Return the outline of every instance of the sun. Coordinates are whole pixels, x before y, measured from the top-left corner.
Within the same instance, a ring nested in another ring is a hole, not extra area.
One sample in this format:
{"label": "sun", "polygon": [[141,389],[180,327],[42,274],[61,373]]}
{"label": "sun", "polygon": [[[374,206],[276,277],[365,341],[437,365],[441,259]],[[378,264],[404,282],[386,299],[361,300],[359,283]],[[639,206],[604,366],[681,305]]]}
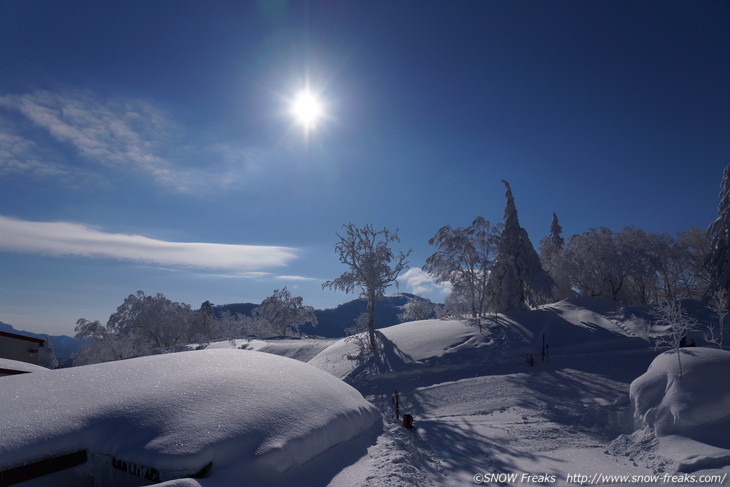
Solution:
{"label": "sun", "polygon": [[290,108],[291,113],[295,120],[307,130],[315,129],[317,124],[324,115],[324,108],[320,99],[308,90],[301,90],[293,99]]}

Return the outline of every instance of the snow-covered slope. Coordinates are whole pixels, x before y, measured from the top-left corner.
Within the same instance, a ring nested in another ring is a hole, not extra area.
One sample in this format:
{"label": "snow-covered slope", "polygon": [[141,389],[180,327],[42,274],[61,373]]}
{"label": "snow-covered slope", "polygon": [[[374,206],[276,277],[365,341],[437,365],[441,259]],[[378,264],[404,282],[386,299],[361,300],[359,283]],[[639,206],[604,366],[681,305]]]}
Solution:
{"label": "snow-covered slope", "polygon": [[261,476],[275,482],[279,473],[303,464],[333,447],[380,426],[380,412],[365,400],[356,390],[326,373],[301,362],[265,353],[235,350],[203,350],[151,357],[3,378],[0,399],[3,413],[0,419],[0,471],[47,457],[87,449],[94,463],[104,455],[153,468],[171,477],[180,472],[192,475],[212,463],[211,477],[225,484],[241,474],[262,485]]}
{"label": "snow-covered slope", "polygon": [[387,373],[423,373],[427,368],[429,374],[439,373],[441,378],[447,377],[450,369],[455,378],[499,370],[505,365],[523,364],[530,355],[537,361],[541,361],[545,349],[545,360],[560,361],[577,354],[591,354],[615,351],[646,350],[649,345],[645,340],[638,338],[633,325],[616,317],[619,305],[603,300],[587,301],[576,298],[549,305],[535,311],[510,313],[483,319],[481,332],[478,326],[459,320],[428,320],[405,323],[377,330],[382,347],[378,357],[365,359],[362,351],[363,341],[351,337],[337,341],[311,359],[309,363],[351,383],[361,382],[364,376]]}
{"label": "snow-covered slope", "polygon": [[[452,487],[476,484],[507,485],[719,485],[730,473],[730,450],[714,439],[730,436],[730,428],[722,413],[729,408],[722,375],[728,370],[726,352],[686,349],[693,357],[684,361],[686,382],[678,384],[674,375],[676,356],[661,354],[647,372],[657,352],[640,337],[649,308],[627,308],[606,300],[570,299],[530,312],[501,315],[484,320],[482,329],[465,321],[429,320],[402,324],[376,331],[381,347],[374,355],[358,337],[338,341],[306,339],[260,340],[212,343],[209,350],[185,353],[162,367],[158,357],[41,374],[27,386],[33,402],[59,394],[68,406],[86,409],[69,414],[44,403],[11,417],[13,424],[38,414],[53,426],[9,429],[16,443],[0,451],[0,463],[6,462],[4,452],[29,454],[32,445],[42,444],[47,453],[55,444],[76,441],[127,460],[169,468],[185,463],[196,468],[212,457],[213,466],[209,477],[171,481],[167,487],[205,487],[295,485],[318,487]],[[227,369],[217,359],[197,370],[191,358],[221,353],[253,360]],[[394,416],[392,398],[394,389],[400,390],[400,412],[415,416],[416,431],[405,430]],[[656,420],[679,413],[679,429],[669,429],[666,436],[655,435]],[[641,422],[637,431],[629,391],[633,380],[632,396]],[[105,382],[104,400],[92,393],[98,382]],[[0,408],[12,401],[13,393],[1,391]],[[250,349],[294,357],[310,365],[258,352]],[[181,420],[184,415],[202,416],[208,410],[210,419]],[[676,472],[691,472],[696,478],[672,479]],[[120,423],[129,426],[116,442]],[[64,378],[60,381],[40,380],[40,376]],[[171,378],[158,378],[158,369]],[[72,390],[91,399],[74,397]],[[543,334],[547,351],[543,361]],[[342,378],[359,392],[337,380]],[[0,430],[0,446],[6,433]]]}

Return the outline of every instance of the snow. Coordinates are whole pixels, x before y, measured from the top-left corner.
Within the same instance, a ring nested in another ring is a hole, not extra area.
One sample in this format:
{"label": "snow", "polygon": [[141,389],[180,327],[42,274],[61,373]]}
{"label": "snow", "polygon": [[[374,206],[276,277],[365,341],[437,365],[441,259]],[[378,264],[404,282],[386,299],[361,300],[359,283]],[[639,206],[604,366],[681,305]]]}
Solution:
{"label": "snow", "polygon": [[[199,467],[213,459],[210,477],[167,481],[166,487],[200,487],[292,485],[337,487],[452,486],[476,485],[475,481],[493,485],[720,485],[730,474],[730,422],[729,352],[702,348],[682,349],[683,379],[678,378],[676,351],[657,355],[647,342],[638,338],[642,326],[633,315],[646,316],[647,309],[626,309],[608,300],[573,298],[529,312],[514,312],[483,320],[483,330],[464,321],[423,320],[381,329],[377,335],[382,348],[374,356],[360,337],[338,340],[291,339],[211,343],[207,350],[0,379],[26,385],[20,391],[0,390],[0,407],[12,413],[0,421],[0,462],[6,465],[30,456],[39,444],[45,453],[81,445],[161,468]],[[400,390],[401,412],[415,417],[416,431],[405,430],[395,418],[391,399],[394,389]],[[31,429],[10,426],[37,417],[43,420]],[[543,362],[541,355],[543,334],[551,348]],[[671,477],[683,473],[713,477]],[[532,354],[536,365],[526,363],[526,354]],[[236,349],[242,345],[268,353]],[[298,358],[298,362],[271,353]]]}
{"label": "snow", "polygon": [[1,358],[0,359],[0,369],[4,369],[16,371],[27,372],[38,372],[47,371],[50,370],[44,367],[29,363],[25,362]]}
{"label": "snow", "polygon": [[341,379],[352,378],[363,375],[371,375],[375,369],[380,373],[394,372],[403,373],[406,368],[426,365],[429,360],[440,358],[464,348],[474,349],[476,344],[484,341],[477,328],[459,320],[425,320],[405,323],[375,331],[383,347],[381,362],[363,361],[362,349],[368,345],[354,337],[347,338],[337,341],[312,358],[308,363],[328,372]]}
{"label": "snow", "polygon": [[304,463],[332,448],[380,425],[380,413],[354,389],[320,370],[295,360],[253,351],[227,350],[203,350],[135,359],[5,378],[0,393],[3,414],[0,425],[0,469],[53,455],[87,449],[91,453],[113,455],[126,461],[153,467],[164,472],[186,471],[194,473],[213,461],[213,479],[218,465],[224,466],[223,476],[261,471],[275,474]]}
{"label": "snow", "polygon": [[[730,438],[727,434],[730,428],[730,352],[717,349],[694,347],[668,351],[657,357],[652,363],[647,372],[631,383],[630,396],[635,409],[635,415],[640,424],[651,429],[657,437],[672,435],[679,435],[724,448],[730,448]],[[678,352],[682,363],[682,376],[680,372],[677,357]]]}

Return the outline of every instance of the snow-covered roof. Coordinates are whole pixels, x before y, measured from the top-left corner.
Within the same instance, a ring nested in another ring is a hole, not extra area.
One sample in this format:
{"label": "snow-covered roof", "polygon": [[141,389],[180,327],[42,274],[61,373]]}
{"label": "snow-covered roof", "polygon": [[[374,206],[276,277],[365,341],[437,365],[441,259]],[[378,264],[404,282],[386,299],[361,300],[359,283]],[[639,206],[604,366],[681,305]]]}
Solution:
{"label": "snow-covered roof", "polygon": [[50,370],[40,366],[25,362],[15,360],[0,358],[0,375],[11,373],[25,373],[46,371]]}
{"label": "snow-covered roof", "polygon": [[213,471],[234,467],[242,471],[279,472],[309,460],[335,445],[346,441],[380,424],[380,412],[353,388],[328,374],[304,363],[283,357],[253,351],[231,350],[202,350],[134,359],[4,378],[0,394],[0,470],[45,457],[86,449],[91,453],[106,454],[166,471],[196,471],[211,462]]}

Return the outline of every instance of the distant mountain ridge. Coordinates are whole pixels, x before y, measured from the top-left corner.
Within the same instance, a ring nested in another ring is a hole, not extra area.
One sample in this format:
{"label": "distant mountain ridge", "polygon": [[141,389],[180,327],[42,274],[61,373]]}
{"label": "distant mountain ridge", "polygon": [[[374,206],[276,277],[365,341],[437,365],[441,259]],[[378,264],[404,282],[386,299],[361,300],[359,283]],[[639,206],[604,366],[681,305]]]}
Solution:
{"label": "distant mountain ridge", "polygon": [[[300,330],[303,334],[328,338],[341,338],[345,336],[345,329],[355,326],[355,319],[361,314],[367,312],[367,299],[360,298],[341,304],[334,308],[314,311],[318,321],[316,328],[310,325],[301,326]],[[376,328],[384,328],[403,322],[397,316],[404,311],[404,306],[413,299],[425,299],[409,293],[399,293],[384,296],[376,303],[375,322]],[[236,303],[232,304],[214,306],[217,317],[225,311],[232,313],[248,314],[258,305],[251,303]]]}

